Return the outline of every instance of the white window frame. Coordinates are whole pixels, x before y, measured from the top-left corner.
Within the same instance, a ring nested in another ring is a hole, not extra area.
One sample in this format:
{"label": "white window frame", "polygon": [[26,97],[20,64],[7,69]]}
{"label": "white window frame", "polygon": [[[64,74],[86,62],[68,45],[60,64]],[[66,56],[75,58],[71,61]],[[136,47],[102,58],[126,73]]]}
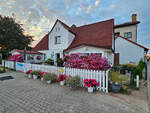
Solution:
{"label": "white window frame", "polygon": [[61,36],[55,36],[55,44],[61,44]]}

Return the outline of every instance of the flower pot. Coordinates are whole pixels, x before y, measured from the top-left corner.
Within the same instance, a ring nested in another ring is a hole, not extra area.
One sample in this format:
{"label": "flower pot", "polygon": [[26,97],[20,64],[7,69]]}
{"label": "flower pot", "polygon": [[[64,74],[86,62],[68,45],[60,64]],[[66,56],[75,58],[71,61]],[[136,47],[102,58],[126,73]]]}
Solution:
{"label": "flower pot", "polygon": [[60,85],[63,86],[65,83],[64,79],[63,81],[60,81]]}
{"label": "flower pot", "polygon": [[112,84],[112,90],[117,93],[118,92],[120,92],[121,85],[119,84]]}
{"label": "flower pot", "polygon": [[93,87],[88,87],[88,91],[89,93],[93,93],[94,89]]}
{"label": "flower pot", "polygon": [[51,84],[51,80],[48,80],[47,83],[50,84]]}
{"label": "flower pot", "polygon": [[42,77],[41,80],[42,81],[45,79]]}
{"label": "flower pot", "polygon": [[28,74],[28,78],[31,78],[32,77],[31,74]]}
{"label": "flower pot", "polygon": [[37,78],[37,76],[35,75],[33,75],[33,79],[36,80]]}

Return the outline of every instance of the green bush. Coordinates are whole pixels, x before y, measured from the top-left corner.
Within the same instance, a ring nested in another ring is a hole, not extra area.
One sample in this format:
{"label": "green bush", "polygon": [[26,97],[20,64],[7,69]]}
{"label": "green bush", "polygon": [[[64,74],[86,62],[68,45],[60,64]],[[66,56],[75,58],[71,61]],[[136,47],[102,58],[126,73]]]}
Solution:
{"label": "green bush", "polygon": [[145,66],[145,62],[144,64],[143,60],[140,60],[138,65],[134,68],[133,73],[135,79],[137,74],[138,76],[139,74],[140,79],[142,79],[143,78],[142,73],[143,70]]}
{"label": "green bush", "polygon": [[51,65],[54,65],[54,60],[50,59],[47,59],[44,63]]}
{"label": "green bush", "polygon": [[57,66],[63,67],[63,63],[64,63],[62,59],[63,58],[57,58],[56,63],[57,61]]}
{"label": "green bush", "polygon": [[56,74],[50,73],[46,73],[43,77],[44,80],[46,81],[51,80],[52,82],[56,82],[57,76]]}
{"label": "green bush", "polygon": [[80,83],[80,78],[81,77],[77,76],[72,77],[70,76],[66,78],[66,84],[71,88],[76,88],[81,86]]}
{"label": "green bush", "polygon": [[32,70],[31,75],[35,75],[39,76],[41,72],[40,70],[35,70],[37,71],[33,71]]}
{"label": "green bush", "polygon": [[4,73],[3,69],[0,69],[0,73]]}

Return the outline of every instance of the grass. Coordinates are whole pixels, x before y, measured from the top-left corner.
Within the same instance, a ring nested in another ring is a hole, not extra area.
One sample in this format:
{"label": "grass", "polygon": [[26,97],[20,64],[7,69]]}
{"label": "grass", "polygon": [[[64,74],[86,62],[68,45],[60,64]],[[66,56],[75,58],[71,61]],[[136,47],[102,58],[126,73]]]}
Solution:
{"label": "grass", "polygon": [[127,81],[127,77],[126,77],[122,75],[118,72],[111,71],[110,74],[110,79],[113,83],[116,82],[120,83],[121,84],[125,81]]}

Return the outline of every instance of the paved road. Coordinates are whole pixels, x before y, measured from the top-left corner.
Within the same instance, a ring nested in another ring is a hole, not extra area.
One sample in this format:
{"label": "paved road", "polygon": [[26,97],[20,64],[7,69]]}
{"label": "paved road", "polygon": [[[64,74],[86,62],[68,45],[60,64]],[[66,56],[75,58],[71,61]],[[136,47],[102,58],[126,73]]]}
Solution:
{"label": "paved road", "polygon": [[53,84],[49,85],[38,80],[35,81],[31,79],[25,78],[23,73],[17,72],[13,72],[9,73],[2,74],[4,75],[11,75],[15,77],[15,79],[11,80],[4,81],[0,81],[0,113],[145,113],[145,112],[133,105],[131,105],[122,101],[117,98],[112,97],[101,93],[88,94],[86,89],[82,89],[76,90],[72,90],[66,87],[62,87],[57,84]]}

